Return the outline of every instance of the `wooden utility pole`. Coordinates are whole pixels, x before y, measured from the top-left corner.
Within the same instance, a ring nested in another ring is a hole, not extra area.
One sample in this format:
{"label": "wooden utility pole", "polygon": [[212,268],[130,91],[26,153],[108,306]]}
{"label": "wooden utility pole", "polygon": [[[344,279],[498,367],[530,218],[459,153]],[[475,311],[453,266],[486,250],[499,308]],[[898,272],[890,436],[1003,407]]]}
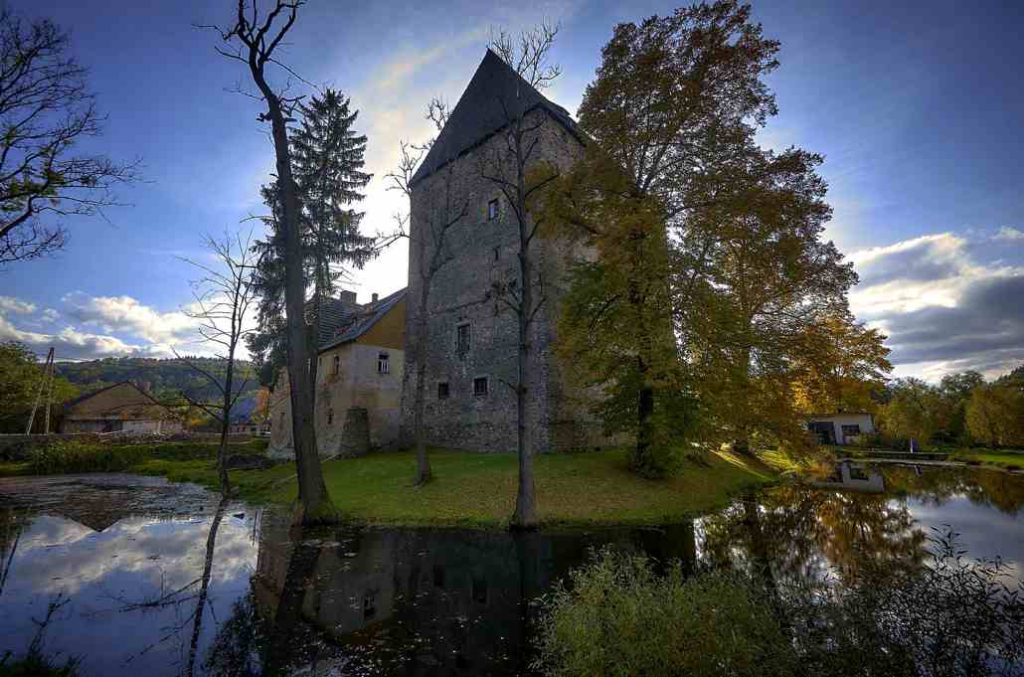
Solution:
{"label": "wooden utility pole", "polygon": [[[52,375],[54,355],[54,348],[50,346],[47,356],[42,379],[39,384],[30,417],[27,424],[25,434],[30,436],[34,422],[34,419],[42,397],[43,391],[47,386],[48,379],[52,379]],[[46,420],[46,432],[49,433],[49,399],[52,393],[52,386],[48,390]]]}
{"label": "wooden utility pole", "polygon": [[48,374],[44,374],[44,379],[46,382],[46,404],[44,422],[44,434],[49,436],[50,430],[50,424],[52,400],[53,388],[53,384],[55,376],[55,355],[54,350],[51,346],[49,353],[49,367]]}

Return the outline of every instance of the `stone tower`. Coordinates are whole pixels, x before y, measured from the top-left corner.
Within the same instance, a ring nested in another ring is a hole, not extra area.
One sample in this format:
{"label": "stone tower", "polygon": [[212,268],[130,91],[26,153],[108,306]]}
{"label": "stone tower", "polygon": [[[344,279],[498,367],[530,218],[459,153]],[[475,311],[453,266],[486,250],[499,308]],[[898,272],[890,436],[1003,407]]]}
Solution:
{"label": "stone tower", "polygon": [[[505,133],[511,115],[523,115],[535,148],[530,161],[546,161],[566,171],[583,151],[583,137],[567,112],[543,96],[488,50],[437,139],[412,179],[407,344],[402,407],[404,443],[412,442],[414,388],[417,363],[414,345],[423,281],[418,243],[425,242],[424,262],[433,252],[437,224],[462,215],[445,233],[443,255],[447,262],[430,280],[427,314],[425,425],[429,445],[483,451],[510,451],[516,448],[516,396],[510,385],[516,383],[518,318],[501,301],[494,287],[518,279],[519,228],[500,189],[484,176],[487,164],[506,143]],[[528,387],[533,448],[538,452],[600,445],[600,426],[587,419],[585,403],[567,384],[564,368],[551,350],[569,261],[579,252],[562,240],[537,237],[530,246],[546,300],[533,322]]]}

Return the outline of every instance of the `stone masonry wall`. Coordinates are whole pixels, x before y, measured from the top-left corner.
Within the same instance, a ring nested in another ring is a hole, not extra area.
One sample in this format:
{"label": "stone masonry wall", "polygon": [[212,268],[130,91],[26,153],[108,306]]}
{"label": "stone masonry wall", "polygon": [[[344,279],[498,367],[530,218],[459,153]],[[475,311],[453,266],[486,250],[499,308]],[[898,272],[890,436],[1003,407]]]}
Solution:
{"label": "stone masonry wall", "polygon": [[[455,161],[450,174],[444,167],[415,185],[412,195],[407,340],[410,346],[415,339],[421,287],[417,242],[428,233],[431,223],[443,219],[447,188],[455,205],[468,204],[468,215],[445,235],[452,260],[433,277],[428,308],[428,324],[425,423],[429,445],[484,451],[511,451],[516,449],[516,397],[510,385],[516,382],[518,320],[514,312],[502,304],[491,291],[495,282],[518,279],[518,226],[508,204],[496,186],[481,175],[482,163],[506,142],[500,133]],[[529,410],[534,450],[542,451],[602,445],[599,425],[587,416],[585,402],[568,383],[565,371],[552,352],[567,267],[582,252],[555,238],[536,238],[531,247],[547,300],[531,326],[532,368],[528,374]],[[543,111],[531,112],[526,124],[540,123],[536,155],[566,171],[583,151],[578,141]],[[402,407],[403,444],[411,444],[415,374],[415,350],[408,349]],[[461,355],[457,349],[458,326],[469,325],[470,349]],[[474,394],[474,379],[487,378],[487,395]],[[498,198],[499,218],[488,221],[488,202]],[[448,383],[448,398],[439,398],[439,383]]]}

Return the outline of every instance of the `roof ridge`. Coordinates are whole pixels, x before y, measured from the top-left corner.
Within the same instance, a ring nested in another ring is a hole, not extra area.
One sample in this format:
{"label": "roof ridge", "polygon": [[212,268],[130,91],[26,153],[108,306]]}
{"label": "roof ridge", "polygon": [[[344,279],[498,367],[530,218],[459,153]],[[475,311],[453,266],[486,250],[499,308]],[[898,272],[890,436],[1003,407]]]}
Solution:
{"label": "roof ridge", "polygon": [[168,407],[143,389],[136,383],[128,378],[93,391],[83,394],[61,405],[66,409],[76,405],[81,402],[107,391],[123,385],[128,385],[132,387],[155,404],[167,408]]}
{"label": "roof ridge", "polygon": [[501,58],[498,54],[488,47],[484,56],[452,111],[445,126],[439,133],[409,183],[416,183],[471,149],[509,124],[510,107],[513,115],[524,115],[538,107],[543,108],[582,143],[583,138],[567,110],[552,102]]}
{"label": "roof ridge", "polygon": [[373,303],[365,305],[354,315],[349,323],[338,328],[334,335],[318,346],[318,352],[325,350],[358,338],[364,334],[389,312],[394,306],[399,301],[406,295],[408,287],[405,287]]}

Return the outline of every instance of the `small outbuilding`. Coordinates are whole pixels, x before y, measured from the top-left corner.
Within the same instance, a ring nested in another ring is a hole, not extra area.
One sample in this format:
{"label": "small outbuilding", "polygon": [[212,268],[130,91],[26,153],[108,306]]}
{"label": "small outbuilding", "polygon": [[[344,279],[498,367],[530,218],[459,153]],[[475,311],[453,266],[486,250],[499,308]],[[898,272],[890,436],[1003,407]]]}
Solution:
{"label": "small outbuilding", "polygon": [[181,432],[183,427],[180,419],[170,408],[159,402],[148,393],[130,381],[125,381],[79,397],[65,405],[63,416],[59,429],[63,433],[124,433],[147,434],[171,434]]}
{"label": "small outbuilding", "polygon": [[819,444],[832,445],[842,445],[853,444],[859,436],[875,432],[872,414],[864,412],[841,412],[831,414],[813,415],[807,418],[807,429],[816,436]]}

